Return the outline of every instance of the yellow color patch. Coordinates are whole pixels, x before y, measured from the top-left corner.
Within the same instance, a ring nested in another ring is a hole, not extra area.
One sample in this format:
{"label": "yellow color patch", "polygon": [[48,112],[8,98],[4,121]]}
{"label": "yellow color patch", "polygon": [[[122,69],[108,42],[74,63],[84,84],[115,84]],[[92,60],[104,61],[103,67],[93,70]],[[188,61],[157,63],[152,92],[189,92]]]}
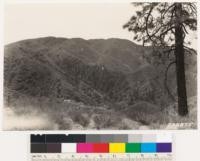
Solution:
{"label": "yellow color patch", "polygon": [[125,153],[125,143],[109,143],[109,152],[112,153]]}

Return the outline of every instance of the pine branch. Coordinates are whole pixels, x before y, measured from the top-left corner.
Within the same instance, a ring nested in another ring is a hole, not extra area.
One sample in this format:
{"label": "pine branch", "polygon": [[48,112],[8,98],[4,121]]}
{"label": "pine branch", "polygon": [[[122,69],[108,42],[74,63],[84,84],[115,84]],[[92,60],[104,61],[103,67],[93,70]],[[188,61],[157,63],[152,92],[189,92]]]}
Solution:
{"label": "pine branch", "polygon": [[169,6],[162,15],[161,17],[163,20],[165,16],[169,11],[170,9],[174,10],[171,8],[175,7],[175,4],[173,4]]}
{"label": "pine branch", "polygon": [[193,14],[196,16],[197,16],[197,10],[196,5],[193,4],[195,3],[191,3],[187,4],[189,5],[191,9]]}
{"label": "pine branch", "polygon": [[154,6],[152,6],[149,11],[145,20],[146,27],[145,25],[146,29],[146,33],[151,41],[153,42],[154,41],[150,35],[148,29],[148,24],[149,18],[154,8]]}
{"label": "pine branch", "polygon": [[174,52],[175,48],[174,44],[173,46],[172,46],[168,49],[163,51],[163,52],[168,54],[168,57],[169,59],[169,55]]}
{"label": "pine branch", "polygon": [[183,23],[182,25],[184,33],[188,34],[188,32],[185,25]]}

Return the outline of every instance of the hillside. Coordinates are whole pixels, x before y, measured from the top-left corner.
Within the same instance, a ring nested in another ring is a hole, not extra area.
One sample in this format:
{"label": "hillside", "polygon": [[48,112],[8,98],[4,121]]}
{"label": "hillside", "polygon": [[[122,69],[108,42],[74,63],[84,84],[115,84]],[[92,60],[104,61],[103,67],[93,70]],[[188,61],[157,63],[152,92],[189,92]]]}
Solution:
{"label": "hillside", "polygon": [[[83,103],[84,107],[97,108],[101,107],[105,110],[111,110],[113,115],[114,112],[121,113],[126,117],[135,121],[146,124],[148,122],[145,117],[156,117],[156,115],[161,115],[162,111],[175,103],[169,96],[164,86],[164,71],[167,65],[161,65],[157,66],[148,62],[144,55],[151,55],[152,50],[151,47],[143,47],[135,44],[129,40],[117,39],[102,39],[86,40],[79,38],[68,39],[64,38],[46,37],[42,38],[25,40],[6,45],[4,55],[4,98],[5,106],[17,109],[24,108],[22,109],[47,110],[52,109],[60,111],[63,106],[63,102],[73,102],[77,104]],[[186,57],[186,65],[187,88],[188,98],[196,96],[196,56],[190,55]],[[174,67],[169,70],[168,84],[173,94],[176,95],[176,80]],[[139,112],[146,116],[142,119],[135,117]],[[151,120],[156,121],[156,119]]]}

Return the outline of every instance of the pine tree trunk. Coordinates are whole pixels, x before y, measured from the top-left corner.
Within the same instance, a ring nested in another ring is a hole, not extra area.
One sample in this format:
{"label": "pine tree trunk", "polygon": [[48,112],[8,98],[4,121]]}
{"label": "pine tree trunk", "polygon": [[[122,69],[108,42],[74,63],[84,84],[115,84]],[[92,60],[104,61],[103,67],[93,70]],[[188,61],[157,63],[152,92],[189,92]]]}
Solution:
{"label": "pine tree trunk", "polygon": [[175,6],[176,25],[175,26],[175,48],[176,66],[177,87],[178,101],[178,111],[179,115],[184,116],[188,114],[187,98],[186,87],[185,73],[184,56],[184,47],[183,45],[184,41],[183,30],[181,21],[182,5],[181,3],[176,3]]}

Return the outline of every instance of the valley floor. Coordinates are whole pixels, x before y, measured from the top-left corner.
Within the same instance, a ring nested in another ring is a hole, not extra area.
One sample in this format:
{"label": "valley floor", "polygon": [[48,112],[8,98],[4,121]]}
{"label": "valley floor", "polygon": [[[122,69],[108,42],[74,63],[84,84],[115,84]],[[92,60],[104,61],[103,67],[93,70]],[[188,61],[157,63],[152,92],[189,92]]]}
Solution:
{"label": "valley floor", "polygon": [[[196,124],[196,117],[197,113],[196,106],[196,97],[194,97],[189,99],[189,115],[185,117],[180,117],[175,110],[171,107],[164,111],[163,110],[164,115],[160,116],[155,116],[159,120],[156,122],[151,122],[147,124],[126,116],[126,114],[121,111],[117,112],[105,106],[101,107],[97,106],[95,107],[91,106],[87,106],[81,103],[73,102],[74,101],[64,103],[64,108],[63,103],[59,110],[59,108],[55,109],[50,108],[40,109],[34,110],[37,108],[22,108],[4,107],[4,119],[3,124],[4,130],[73,130],[99,129],[116,130],[122,130],[137,129],[141,130],[150,129],[195,129],[197,125]],[[163,117],[165,118],[158,118]]]}

